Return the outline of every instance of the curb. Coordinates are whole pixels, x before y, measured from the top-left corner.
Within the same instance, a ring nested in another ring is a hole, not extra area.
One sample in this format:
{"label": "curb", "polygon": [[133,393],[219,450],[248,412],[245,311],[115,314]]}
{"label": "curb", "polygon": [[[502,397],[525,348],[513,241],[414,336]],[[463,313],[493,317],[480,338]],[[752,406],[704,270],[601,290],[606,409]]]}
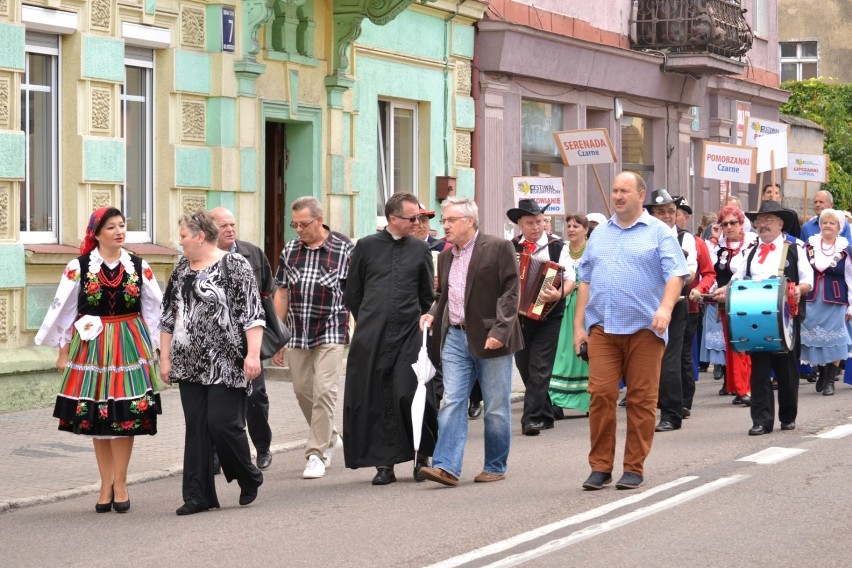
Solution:
{"label": "curb", "polygon": [[[8,512],[40,505],[48,504],[99,492],[101,484],[96,483],[75,488],[38,496],[15,499],[0,502],[0,514]],[[183,471],[182,464],[177,464],[169,468],[128,475],[128,485],[133,485],[181,475]],[[270,451],[273,455],[304,448],[308,442],[305,438],[288,443],[270,446]],[[524,392],[511,394],[510,403],[522,402],[524,398]]]}

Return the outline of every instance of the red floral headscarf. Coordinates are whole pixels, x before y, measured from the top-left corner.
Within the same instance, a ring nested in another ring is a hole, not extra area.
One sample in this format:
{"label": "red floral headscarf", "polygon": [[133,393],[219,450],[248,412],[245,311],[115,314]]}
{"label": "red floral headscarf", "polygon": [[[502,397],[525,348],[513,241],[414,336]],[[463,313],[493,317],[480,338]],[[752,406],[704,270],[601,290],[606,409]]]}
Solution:
{"label": "red floral headscarf", "polygon": [[97,227],[104,215],[111,207],[103,207],[96,209],[91,215],[87,227],[85,236],[80,246],[81,255],[86,255],[97,247],[97,241],[95,237],[95,228]]}

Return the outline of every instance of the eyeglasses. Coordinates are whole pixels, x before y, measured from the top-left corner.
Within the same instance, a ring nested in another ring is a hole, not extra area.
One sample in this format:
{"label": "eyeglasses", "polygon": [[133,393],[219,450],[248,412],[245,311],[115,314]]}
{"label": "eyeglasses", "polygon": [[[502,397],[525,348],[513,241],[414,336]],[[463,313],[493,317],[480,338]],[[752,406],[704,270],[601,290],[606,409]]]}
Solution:
{"label": "eyeglasses", "polygon": [[310,220],[305,222],[296,222],[294,221],[289,223],[289,226],[293,229],[304,229],[306,228],[318,218],[319,217],[315,217]]}
{"label": "eyeglasses", "polygon": [[440,223],[443,224],[447,223],[454,224],[461,219],[469,218],[469,216],[460,216],[456,217],[451,217],[443,218],[443,216],[440,220]]}
{"label": "eyeglasses", "polygon": [[737,220],[733,220],[735,221],[729,221],[718,224],[722,227],[731,227],[739,225],[741,223]]}
{"label": "eyeglasses", "polygon": [[410,223],[414,223],[418,222],[419,218],[419,214],[411,217],[404,217],[396,215],[392,215],[392,216],[402,220],[408,221]]}

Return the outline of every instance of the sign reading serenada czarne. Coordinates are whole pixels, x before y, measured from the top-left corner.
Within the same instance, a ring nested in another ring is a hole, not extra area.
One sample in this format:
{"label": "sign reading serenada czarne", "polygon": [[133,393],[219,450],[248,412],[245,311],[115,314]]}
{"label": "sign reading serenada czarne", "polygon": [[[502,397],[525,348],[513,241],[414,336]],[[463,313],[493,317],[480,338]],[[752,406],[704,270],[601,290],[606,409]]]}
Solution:
{"label": "sign reading serenada czarne", "polygon": [[571,166],[616,163],[617,159],[615,151],[607,130],[603,128],[595,129],[564,131],[558,131],[553,134],[560,151],[564,165]]}

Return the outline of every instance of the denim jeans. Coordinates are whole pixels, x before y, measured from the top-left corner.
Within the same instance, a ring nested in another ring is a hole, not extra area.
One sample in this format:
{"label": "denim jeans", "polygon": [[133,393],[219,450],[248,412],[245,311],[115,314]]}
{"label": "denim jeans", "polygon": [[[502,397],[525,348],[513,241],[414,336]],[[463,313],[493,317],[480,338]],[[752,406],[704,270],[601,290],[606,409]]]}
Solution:
{"label": "denim jeans", "polygon": [[505,474],[511,439],[511,402],[512,354],[486,359],[475,358],[468,351],[465,331],[451,327],[448,331],[442,353],[444,392],[443,404],[438,415],[439,428],[437,445],[433,457],[433,467],[440,468],[455,476],[460,478],[468,427],[468,401],[474,381],[479,378],[484,402],[485,455],[483,472],[497,474]]}

